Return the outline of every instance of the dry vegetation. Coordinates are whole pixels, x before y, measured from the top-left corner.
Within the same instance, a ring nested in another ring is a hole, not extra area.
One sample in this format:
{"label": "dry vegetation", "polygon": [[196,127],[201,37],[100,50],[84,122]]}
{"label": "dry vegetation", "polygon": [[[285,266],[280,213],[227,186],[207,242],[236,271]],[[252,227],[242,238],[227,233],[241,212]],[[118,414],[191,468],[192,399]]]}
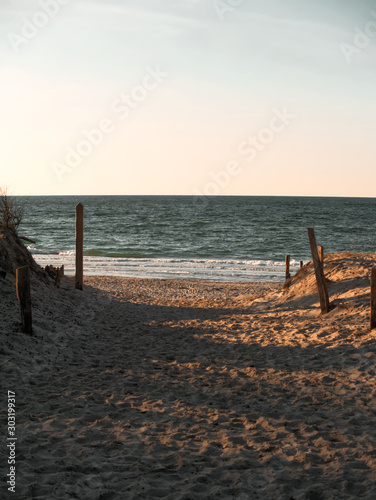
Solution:
{"label": "dry vegetation", "polygon": [[23,216],[24,212],[23,206],[20,205],[13,197],[8,194],[7,188],[0,188],[0,228],[4,228],[16,230],[22,221]]}

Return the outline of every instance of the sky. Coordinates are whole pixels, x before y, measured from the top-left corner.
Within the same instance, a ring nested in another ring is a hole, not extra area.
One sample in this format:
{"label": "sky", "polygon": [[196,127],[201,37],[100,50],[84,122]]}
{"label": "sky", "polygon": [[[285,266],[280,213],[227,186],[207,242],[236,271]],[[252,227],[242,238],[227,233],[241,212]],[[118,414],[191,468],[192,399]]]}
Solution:
{"label": "sky", "polygon": [[376,54],[376,0],[2,0],[0,4],[0,184],[16,195],[232,195],[375,196]]}

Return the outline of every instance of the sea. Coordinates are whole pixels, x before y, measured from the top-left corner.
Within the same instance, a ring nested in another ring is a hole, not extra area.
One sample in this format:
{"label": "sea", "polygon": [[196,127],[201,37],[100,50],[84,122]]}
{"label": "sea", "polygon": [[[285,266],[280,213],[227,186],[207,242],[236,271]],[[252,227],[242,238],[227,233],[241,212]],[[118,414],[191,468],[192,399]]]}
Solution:
{"label": "sea", "polygon": [[24,218],[18,233],[36,242],[26,244],[41,267],[50,264],[58,267],[64,264],[66,274],[74,275],[75,235],[75,206],[81,202],[84,207],[84,274],[89,275],[105,275],[147,278],[182,278],[237,282],[242,281],[260,281],[283,282],[285,272],[285,255],[291,255],[291,273],[298,270],[300,261],[307,262],[311,259],[306,227],[314,227],[317,243],[323,245],[325,253],[350,251],[376,252],[376,198],[281,197],[267,196],[28,196],[16,197],[24,207]]}

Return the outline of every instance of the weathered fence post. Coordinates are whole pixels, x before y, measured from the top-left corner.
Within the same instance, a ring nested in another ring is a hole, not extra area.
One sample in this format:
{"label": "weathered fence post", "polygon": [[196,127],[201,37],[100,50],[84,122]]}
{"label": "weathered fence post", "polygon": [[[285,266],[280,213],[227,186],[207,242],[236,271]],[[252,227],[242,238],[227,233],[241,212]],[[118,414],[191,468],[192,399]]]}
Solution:
{"label": "weathered fence post", "polygon": [[318,290],[321,312],[324,314],[329,312],[330,306],[329,299],[326,282],[324,274],[322,265],[318,254],[315,236],[313,228],[307,228],[309,240],[312,255],[316,278]]}
{"label": "weathered fence post", "polygon": [[321,262],[322,268],[324,268],[324,247],[321,245],[319,245],[318,248],[318,254],[320,262]]}
{"label": "weathered fence post", "polygon": [[290,255],[286,255],[285,262],[285,280],[288,280],[290,277]]}
{"label": "weathered fence post", "polygon": [[300,261],[300,269],[304,268],[303,267],[303,261]]}
{"label": "weathered fence post", "polygon": [[80,202],[76,207],[76,244],[75,267],[75,288],[81,290],[83,289],[83,227],[84,221],[83,206]]}
{"label": "weathered fence post", "polygon": [[25,333],[32,334],[32,313],[31,304],[30,281],[30,271],[28,266],[24,266],[16,269],[16,287],[17,297],[20,304],[22,325],[22,331]]}
{"label": "weathered fence post", "polygon": [[373,267],[371,271],[371,282],[370,303],[370,330],[373,330],[376,326],[376,267]]}
{"label": "weathered fence post", "polygon": [[60,267],[61,268],[57,267],[56,269],[55,282],[55,286],[59,288],[60,288],[61,284],[61,278],[64,277],[64,266]]}

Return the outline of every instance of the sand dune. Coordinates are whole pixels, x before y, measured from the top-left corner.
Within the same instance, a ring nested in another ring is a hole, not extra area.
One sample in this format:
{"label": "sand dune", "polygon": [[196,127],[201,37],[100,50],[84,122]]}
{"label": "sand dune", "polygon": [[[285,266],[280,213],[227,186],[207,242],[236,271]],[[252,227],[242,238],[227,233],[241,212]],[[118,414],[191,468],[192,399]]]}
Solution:
{"label": "sand dune", "polygon": [[375,255],[349,254],[327,255],[325,268],[333,309],[328,315],[320,316],[312,265],[306,265],[284,291],[281,285],[249,283],[224,283],[189,280],[146,280],[129,278],[87,277],[84,292],[76,291],[70,278],[64,279],[60,290],[34,276],[32,290],[35,335],[31,337],[20,333],[18,305],[15,296],[13,275],[0,280],[1,308],[1,346],[2,394],[9,388],[17,394],[17,498],[34,499],[207,499],[214,498],[303,500],[376,498],[376,333],[368,331],[370,269],[375,261]]}

